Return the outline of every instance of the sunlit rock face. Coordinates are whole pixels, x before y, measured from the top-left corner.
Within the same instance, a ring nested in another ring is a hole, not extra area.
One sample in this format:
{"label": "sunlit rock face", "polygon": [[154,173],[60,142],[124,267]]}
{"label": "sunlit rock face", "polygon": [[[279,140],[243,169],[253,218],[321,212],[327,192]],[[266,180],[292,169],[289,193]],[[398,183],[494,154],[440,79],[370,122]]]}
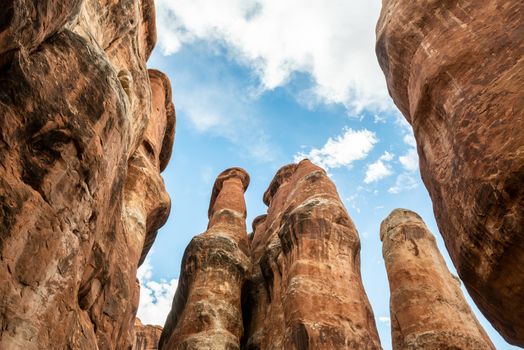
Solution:
{"label": "sunlit rock face", "polygon": [[363,287],[360,272],[360,241],[356,230],[340,200],[335,187],[322,169],[305,160],[299,163],[286,166],[279,170],[264,195],[264,202],[269,206],[267,214],[257,217],[253,223],[253,233],[248,236],[245,223],[246,215],[244,196],[249,177],[242,169],[232,168],[219,175],[211,196],[208,230],[191,241],[184,254],[178,288],[158,346],[161,350],[185,349],[381,349],[372,311]]}
{"label": "sunlit rock face", "polygon": [[169,212],[169,201],[159,174],[169,159],[173,138],[175,117],[167,79],[156,72],[148,73],[145,63],[155,43],[153,3],[137,1],[104,2],[96,1],[37,1],[6,1],[0,10],[0,114],[3,118],[0,124],[0,329],[0,349],[130,349],[132,341],[132,328],[139,297],[135,271],[145,249],[144,242],[152,239]]}
{"label": "sunlit rock face", "polygon": [[186,249],[183,258],[180,277],[172,308],[166,322],[159,345],[159,349],[239,349],[243,330],[241,302],[241,294],[250,266],[248,238],[245,225],[246,211],[244,193],[249,183],[249,176],[242,168],[232,168],[226,170],[219,175],[213,187],[209,209],[209,224],[206,232],[194,237]]}
{"label": "sunlit rock face", "polygon": [[363,287],[360,272],[360,241],[354,225],[341,202],[335,187],[322,169],[305,159],[301,163],[285,166],[279,170],[264,195],[264,202],[269,206],[267,215],[259,217],[253,223],[254,234],[252,240],[252,273],[245,289],[244,308],[245,335],[243,341],[244,349],[381,349],[372,311]]}
{"label": "sunlit rock face", "polygon": [[139,318],[135,319],[134,327],[135,339],[134,344],[132,350],[158,350],[158,345],[159,339],[162,331],[162,327],[154,325],[143,325]]}
{"label": "sunlit rock face", "polygon": [[381,223],[380,236],[383,243],[382,249],[390,287],[390,303],[393,349],[397,350],[412,349],[455,349],[459,350],[479,349],[495,349],[465,300],[460,288],[460,281],[450,273],[437,247],[435,239],[419,216],[414,212],[403,209],[396,209]]}
{"label": "sunlit rock face", "polygon": [[422,178],[431,196],[438,225],[457,271],[475,302],[494,327],[511,343],[524,346],[524,228],[524,101],[522,90],[524,83],[524,65],[522,59],[524,51],[522,2],[507,0],[486,1],[384,0],[381,14],[377,27],[377,56],[385,75],[391,96],[414,130],[420,162]]}

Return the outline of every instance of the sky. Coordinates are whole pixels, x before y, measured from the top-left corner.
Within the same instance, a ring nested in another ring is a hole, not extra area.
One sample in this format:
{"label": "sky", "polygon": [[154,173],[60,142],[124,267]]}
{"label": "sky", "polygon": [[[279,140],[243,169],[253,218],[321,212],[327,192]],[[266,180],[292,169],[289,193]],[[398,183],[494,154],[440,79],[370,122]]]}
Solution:
{"label": "sky", "polygon": [[[267,211],[261,197],[277,170],[284,165],[307,157],[327,170],[359,232],[361,243],[361,270],[364,286],[373,309],[383,349],[391,349],[389,309],[389,288],[379,238],[380,222],[394,209],[400,207],[416,211],[436,236],[439,248],[451,271],[455,273],[434,220],[430,198],[420,178],[415,142],[411,129],[389,97],[383,76],[374,54],[375,26],[380,10],[380,0],[221,0],[156,0],[158,44],[147,65],[167,73],[171,80],[177,117],[177,128],[172,158],[163,176],[172,201],[171,214],[165,226],[160,230],[153,248],[137,274],[141,283],[141,296],[138,317],[145,323],[162,325],[170,309],[179,274],[182,255],[192,237],[205,231],[208,222],[207,212],[211,190],[216,176],[227,167],[240,166],[250,174],[251,182],[245,196],[248,210],[247,226],[251,227],[252,219]],[[463,287],[463,292],[479,320],[498,349],[518,349],[507,344],[479,312]]]}

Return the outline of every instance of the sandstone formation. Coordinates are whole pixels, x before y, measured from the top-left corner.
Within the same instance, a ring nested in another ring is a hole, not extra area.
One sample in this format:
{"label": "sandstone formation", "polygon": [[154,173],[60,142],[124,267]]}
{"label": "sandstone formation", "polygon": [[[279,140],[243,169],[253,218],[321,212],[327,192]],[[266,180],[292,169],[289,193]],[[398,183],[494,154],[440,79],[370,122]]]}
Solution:
{"label": "sandstone formation", "polygon": [[169,159],[174,134],[175,116],[168,79],[157,71],[148,72],[145,64],[155,43],[154,11],[151,1],[106,1],[100,0],[68,1],[44,0],[40,1],[8,0],[0,11],[0,114],[2,118],[0,131],[0,349],[131,349],[134,317],[138,303],[137,266],[149,248],[157,230],[166,220],[170,205],[160,174]]}
{"label": "sandstone formation", "polygon": [[209,223],[207,231],[198,236],[194,237],[186,249],[183,258],[180,277],[172,308],[166,321],[159,345],[159,349],[167,350],[184,349],[239,349],[243,331],[241,301],[241,291],[250,267],[249,246],[245,223],[246,213],[244,195],[249,183],[249,176],[242,168],[230,168],[220,174],[214,184],[208,213]]}
{"label": "sandstone formation", "polygon": [[143,325],[140,319],[136,318],[134,323],[135,341],[132,350],[158,350],[158,344],[162,331],[162,327],[154,325]]}
{"label": "sandstone formation", "polygon": [[377,27],[377,56],[385,75],[391,96],[414,130],[420,162],[422,178],[431,196],[438,225],[457,271],[475,302],[497,330],[511,343],[524,347],[524,146],[524,99],[522,91],[524,84],[524,10],[521,2],[510,0],[482,1],[436,1],[385,0]]}
{"label": "sandstone formation", "polygon": [[390,304],[393,350],[420,349],[435,349],[478,350],[495,348],[482,328],[465,300],[460,288],[460,281],[450,273],[437,247],[435,239],[419,216],[414,212],[403,209],[396,209],[381,223],[380,236],[383,245],[382,249],[389,281],[391,295]]}
{"label": "sandstone formation", "polygon": [[305,159],[299,163],[285,166],[279,170],[264,195],[264,202],[269,206],[267,216],[258,217],[253,223],[252,257],[253,265],[251,278],[245,288],[244,313],[245,335],[243,341],[244,349],[381,349],[372,311],[363,287],[360,274],[360,241],[355,227],[340,200],[335,187],[322,169]]}
{"label": "sandstone formation", "polygon": [[335,187],[322,169],[305,160],[297,164],[288,165],[279,170],[264,195],[264,201],[269,206],[267,215],[258,216],[253,223],[253,232],[248,238],[245,225],[246,212],[243,194],[248,184],[248,176],[243,170],[236,168],[227,170],[218,177],[212,192],[209,216],[210,221],[208,230],[191,241],[184,255],[178,288],[160,340],[159,349],[259,349],[381,349],[371,307],[363,288],[360,273],[360,244],[357,232],[340,200]]}

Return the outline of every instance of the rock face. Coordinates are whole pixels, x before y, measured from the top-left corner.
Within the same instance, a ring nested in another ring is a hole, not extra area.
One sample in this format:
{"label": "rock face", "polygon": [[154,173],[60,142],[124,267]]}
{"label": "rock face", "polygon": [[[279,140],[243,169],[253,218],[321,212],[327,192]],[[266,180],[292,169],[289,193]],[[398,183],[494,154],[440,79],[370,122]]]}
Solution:
{"label": "rock face", "polygon": [[162,327],[154,325],[143,325],[140,320],[136,317],[134,326],[135,340],[132,350],[158,350],[158,344],[162,331]]}
{"label": "rock face", "polygon": [[383,254],[389,281],[391,294],[390,303],[393,349],[455,349],[460,350],[479,349],[495,349],[465,300],[460,288],[460,282],[449,271],[437,247],[435,239],[419,216],[414,212],[403,209],[396,209],[381,223],[380,236],[383,243]]}
{"label": "rock face", "polygon": [[286,166],[279,170],[264,195],[264,202],[269,206],[267,215],[255,219],[253,226],[252,255],[253,266],[251,277],[245,289],[244,312],[245,336],[243,342],[244,349],[381,349],[372,311],[363,287],[360,274],[360,241],[355,227],[340,200],[334,185],[326,175],[325,171],[306,160],[299,163]]}
{"label": "rock face", "polygon": [[191,241],[184,255],[181,276],[171,312],[166,321],[159,348],[163,350],[212,348],[221,349],[381,349],[371,308],[363,288],[360,273],[360,244],[357,232],[339,198],[334,185],[323,170],[306,160],[299,163],[286,166],[279,170],[264,196],[265,203],[269,205],[268,213],[254,220],[250,246],[245,226],[245,207],[243,193],[247,185],[247,174],[239,169],[227,170],[219,176],[213,190],[209,214],[210,222],[208,230]]}
{"label": "rock face", "polygon": [[168,316],[159,345],[159,349],[239,349],[243,331],[241,301],[241,292],[250,267],[249,246],[245,223],[246,211],[244,193],[249,183],[249,175],[241,168],[232,168],[226,170],[219,175],[214,185],[209,208],[209,223],[207,231],[191,240],[184,254],[180,277],[171,312]]}
{"label": "rock face", "polygon": [[160,174],[168,161],[173,140],[175,117],[167,78],[157,71],[148,72],[145,63],[155,43],[155,28],[152,1],[35,1],[18,0],[5,2],[0,11],[0,114],[3,118],[0,124],[0,317],[0,349],[130,349],[139,289],[136,277],[137,266],[149,248],[157,230],[166,220],[170,205]]}
{"label": "rock face", "polygon": [[524,83],[524,41],[522,37],[524,26],[522,3],[510,0],[485,1],[385,0],[377,27],[377,56],[385,74],[390,94],[397,105],[413,128],[417,144],[422,177],[432,199],[436,218],[447,248],[461,278],[480,309],[507,341],[517,345],[524,346],[524,225],[524,110],[522,87]]}

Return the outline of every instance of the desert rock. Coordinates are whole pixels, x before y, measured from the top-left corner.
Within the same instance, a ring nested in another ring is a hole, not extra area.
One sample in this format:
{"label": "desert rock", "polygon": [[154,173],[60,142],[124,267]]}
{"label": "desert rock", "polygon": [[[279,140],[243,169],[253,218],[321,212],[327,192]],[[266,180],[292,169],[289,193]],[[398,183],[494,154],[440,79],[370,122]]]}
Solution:
{"label": "desert rock", "polygon": [[134,325],[135,341],[132,350],[157,350],[160,336],[161,336],[162,328],[161,326],[151,325],[143,325],[140,319],[136,318]]}
{"label": "desert rock", "polygon": [[258,217],[253,223],[254,235],[252,239],[252,273],[244,290],[244,315],[245,333],[242,346],[246,349],[381,349],[372,311],[363,287],[360,272],[360,241],[354,225],[341,202],[335,187],[322,169],[305,159],[301,163],[285,166],[279,170],[264,195],[264,202],[269,205],[267,215]]}
{"label": "desert rock", "polygon": [[465,300],[460,288],[460,281],[449,272],[436,244],[435,238],[418,215],[411,211],[403,209],[395,209],[381,224],[380,237],[383,243],[383,253],[390,286],[390,306],[393,350],[424,349],[455,349],[460,350],[479,349],[494,350],[495,348],[482,328]]}
{"label": "desert rock", "polygon": [[0,11],[0,112],[3,118],[0,129],[0,294],[0,349],[127,349],[131,347],[134,316],[138,305],[139,289],[136,279],[136,270],[157,230],[164,222],[169,211],[169,201],[159,174],[169,159],[174,133],[174,113],[167,79],[158,73],[147,71],[146,61],[155,43],[153,6],[150,1],[105,2],[92,0],[62,2],[49,0],[34,2],[20,0],[6,2]]}
{"label": "desert rock", "polygon": [[524,228],[524,113],[524,101],[522,90],[524,83],[524,14],[521,2],[509,0],[486,1],[384,0],[381,14],[377,27],[377,57],[386,77],[389,91],[395,103],[412,126],[417,143],[422,178],[431,196],[438,225],[458,274],[481,311],[509,343],[524,346]]}
{"label": "desert rock", "polygon": [[230,168],[221,173],[216,180],[213,188],[208,212],[209,222],[207,231],[193,238],[184,253],[180,277],[172,308],[166,322],[158,348],[164,350],[187,349],[240,349],[240,342],[243,332],[241,300],[242,288],[250,268],[249,243],[245,225],[246,211],[244,193],[249,183],[249,175],[241,168]]}

